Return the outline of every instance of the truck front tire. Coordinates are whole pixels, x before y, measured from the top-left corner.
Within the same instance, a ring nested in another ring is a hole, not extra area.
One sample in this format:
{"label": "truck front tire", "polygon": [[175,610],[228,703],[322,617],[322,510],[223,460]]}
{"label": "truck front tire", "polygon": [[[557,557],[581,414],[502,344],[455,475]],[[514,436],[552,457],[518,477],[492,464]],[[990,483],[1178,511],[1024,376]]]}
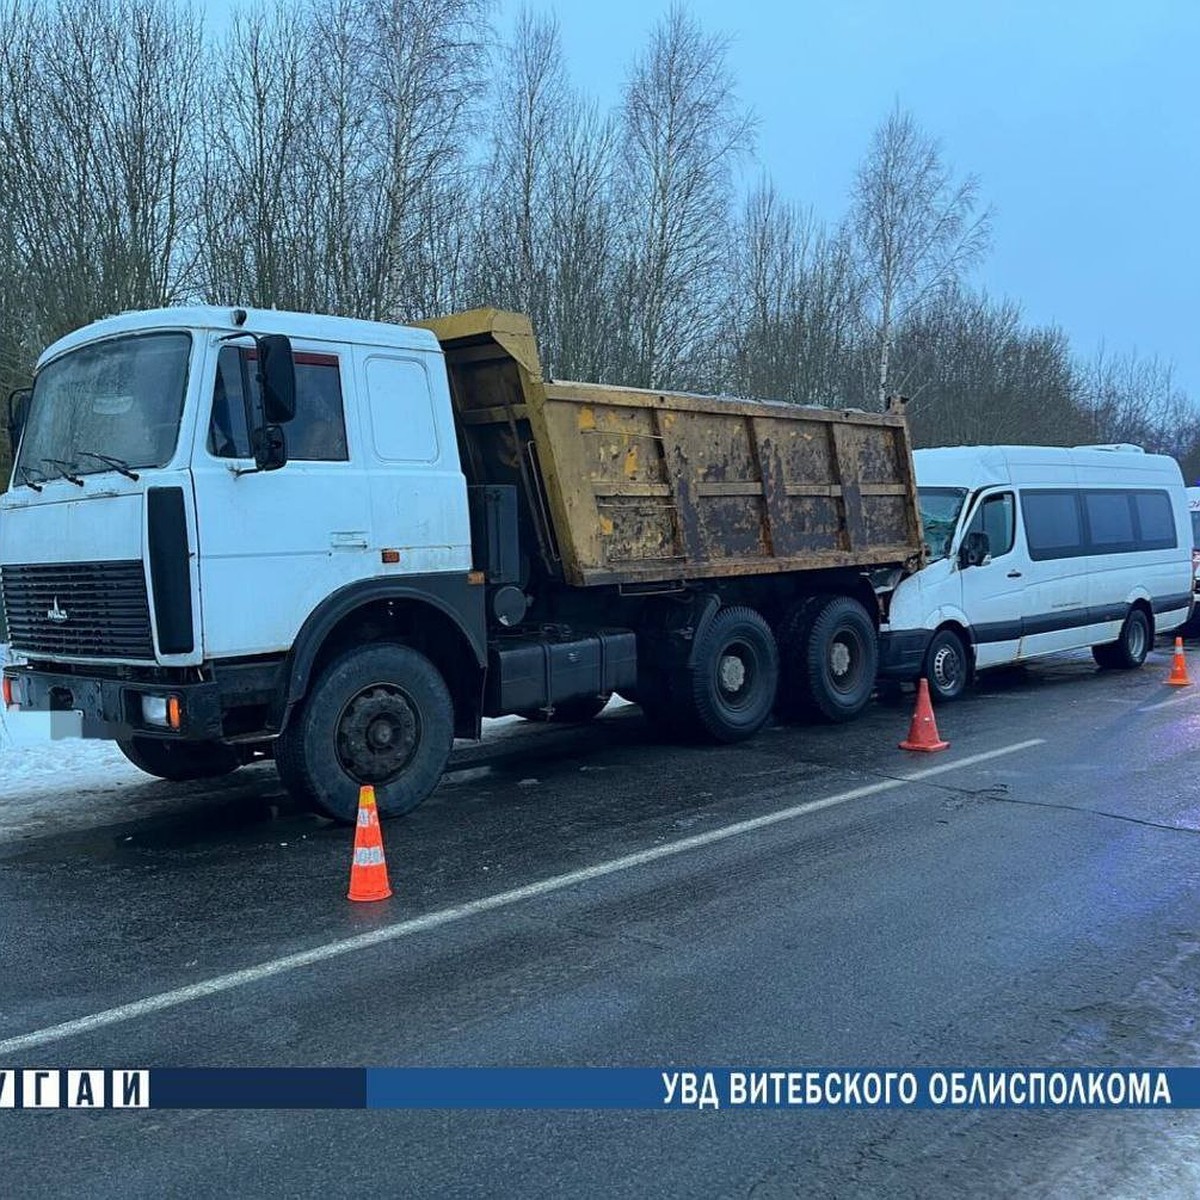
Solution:
{"label": "truck front tire", "polygon": [[402,644],[372,643],[347,652],[326,667],[276,742],[276,761],[281,779],[294,796],[338,822],[355,822],[361,786],[372,785],[381,817],[394,817],[411,811],[431,794],[443,773],[453,741],[454,712],[450,694],[437,668],[424,655]]}
{"label": "truck front tire", "polygon": [[134,735],[117,741],[118,748],[131,763],[146,773],[171,782],[182,782],[221,777],[238,769],[244,763],[236,748],[217,742],[191,742],[167,740],[144,736]]}

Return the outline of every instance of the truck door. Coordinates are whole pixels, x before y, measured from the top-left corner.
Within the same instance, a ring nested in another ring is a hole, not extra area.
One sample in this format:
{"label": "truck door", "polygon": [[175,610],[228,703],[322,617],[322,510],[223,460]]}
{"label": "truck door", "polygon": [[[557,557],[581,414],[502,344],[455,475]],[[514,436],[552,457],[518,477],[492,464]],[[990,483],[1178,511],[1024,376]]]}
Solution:
{"label": "truck door", "polygon": [[976,643],[976,665],[981,668],[1012,662],[1018,655],[1028,564],[1023,540],[1018,541],[1015,492],[1009,488],[984,495],[977,503],[964,531],[964,537],[973,532],[986,532],[990,545],[990,560],[983,565],[961,568],[962,607],[971,624]]}
{"label": "truck door", "polygon": [[256,386],[252,347],[214,344],[210,358],[211,406],[202,414],[193,455],[205,652],[209,659],[287,651],[303,622],[320,601],[340,587],[374,573],[368,495],[355,417],[354,375],[350,348],[331,344],[294,342],[297,393],[296,418],[285,427],[288,461],[280,470],[256,472],[247,435],[246,391]]}
{"label": "truck door", "polygon": [[444,360],[440,355],[389,348],[361,348],[356,351],[356,372],[363,403],[364,459],[368,474],[372,521],[380,545],[399,552],[399,561],[387,568],[389,574],[419,575],[469,571],[472,564],[466,481],[461,469]]}

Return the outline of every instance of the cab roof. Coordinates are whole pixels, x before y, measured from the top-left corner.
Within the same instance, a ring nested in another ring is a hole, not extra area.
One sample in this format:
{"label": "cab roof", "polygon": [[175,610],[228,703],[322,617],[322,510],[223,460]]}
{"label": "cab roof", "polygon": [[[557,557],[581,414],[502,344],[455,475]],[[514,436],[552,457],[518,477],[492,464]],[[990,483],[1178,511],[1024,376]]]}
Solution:
{"label": "cab roof", "polygon": [[[124,313],[99,320],[65,335],[46,349],[38,359],[38,367],[65,352],[85,344],[111,337],[142,332],[180,330],[223,333],[282,334],[301,340],[339,342],[418,351],[437,351],[438,341],[430,330],[385,322],[366,321],[334,316],[232,306],[178,306]],[[246,314],[239,325],[235,314]]]}
{"label": "cab roof", "polygon": [[957,487],[973,490],[983,487],[1010,483],[1034,486],[1051,486],[1055,484],[1118,483],[1183,483],[1176,461],[1168,456],[1146,454],[1139,447],[1123,444],[1103,447],[987,446],[944,447],[915,450],[914,457],[918,486]]}

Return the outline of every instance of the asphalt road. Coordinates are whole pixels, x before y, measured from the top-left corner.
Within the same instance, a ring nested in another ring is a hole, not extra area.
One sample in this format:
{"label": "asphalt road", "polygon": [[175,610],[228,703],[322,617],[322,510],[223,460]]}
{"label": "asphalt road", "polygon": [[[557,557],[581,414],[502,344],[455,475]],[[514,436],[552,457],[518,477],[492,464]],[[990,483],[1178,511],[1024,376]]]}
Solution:
{"label": "asphalt road", "polygon": [[[850,727],[775,728],[738,747],[708,749],[655,746],[634,707],[571,731],[519,728],[456,756],[456,769],[422,810],[385,828],[395,898],[369,907],[345,902],[348,833],[292,809],[268,767],[180,791],[154,781],[125,787],[127,810],[74,795],[38,830],[0,833],[0,1066],[762,1065],[766,1066],[1191,1065],[1197,1062],[1196,996],[1200,981],[1200,790],[1197,786],[1200,688],[1169,692],[1161,649],[1140,673],[1102,674],[1080,656],[985,678],[969,698],[938,713],[950,750],[925,757],[899,752],[912,701],[877,705]],[[884,1194],[1195,1195],[1200,1188],[1200,1114],[1091,1112],[722,1112],[0,1112],[0,1175],[6,1195],[588,1195],[755,1196]],[[280,958],[434,913],[442,923],[287,970]],[[178,1002],[59,1037],[54,1027],[182,989]],[[264,963],[262,977],[203,996],[185,990]],[[529,894],[479,913],[462,906],[520,888]],[[591,878],[563,885],[560,876],[590,867]],[[613,862],[654,848],[658,859]],[[789,813],[747,830],[737,823]]]}

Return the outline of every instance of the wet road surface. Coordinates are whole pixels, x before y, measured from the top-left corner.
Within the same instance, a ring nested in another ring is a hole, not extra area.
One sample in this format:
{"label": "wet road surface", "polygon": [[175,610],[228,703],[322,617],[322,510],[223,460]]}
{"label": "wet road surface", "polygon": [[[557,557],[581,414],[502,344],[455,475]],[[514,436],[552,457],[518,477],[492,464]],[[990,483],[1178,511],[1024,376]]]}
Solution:
{"label": "wet road surface", "polygon": [[[635,707],[611,710],[590,726],[563,730],[518,726],[456,754],[453,771],[425,807],[384,829],[395,897],[372,907],[344,901],[350,835],[293,807],[266,766],[209,785],[126,783],[102,797],[46,795],[45,820],[0,831],[0,1066],[735,1065],[800,1066],[1193,1065],[1200,966],[1200,687],[1174,693],[1163,686],[1169,656],[1160,649],[1139,673],[1101,674],[1082,656],[984,677],[968,699],[937,712],[949,751],[924,757],[899,752],[912,701],[876,705],[849,727],[776,727],[735,748],[655,745]],[[582,1195],[1009,1194],[1196,1194],[1199,1119],[1188,1113],[728,1112],[191,1112],[0,1114],[0,1172],[20,1195],[359,1193],[372,1186],[389,1195]],[[262,972],[204,995],[206,986],[253,967]],[[346,940],[376,932],[376,944],[346,950]],[[288,957],[311,951],[316,961],[288,967]]]}

